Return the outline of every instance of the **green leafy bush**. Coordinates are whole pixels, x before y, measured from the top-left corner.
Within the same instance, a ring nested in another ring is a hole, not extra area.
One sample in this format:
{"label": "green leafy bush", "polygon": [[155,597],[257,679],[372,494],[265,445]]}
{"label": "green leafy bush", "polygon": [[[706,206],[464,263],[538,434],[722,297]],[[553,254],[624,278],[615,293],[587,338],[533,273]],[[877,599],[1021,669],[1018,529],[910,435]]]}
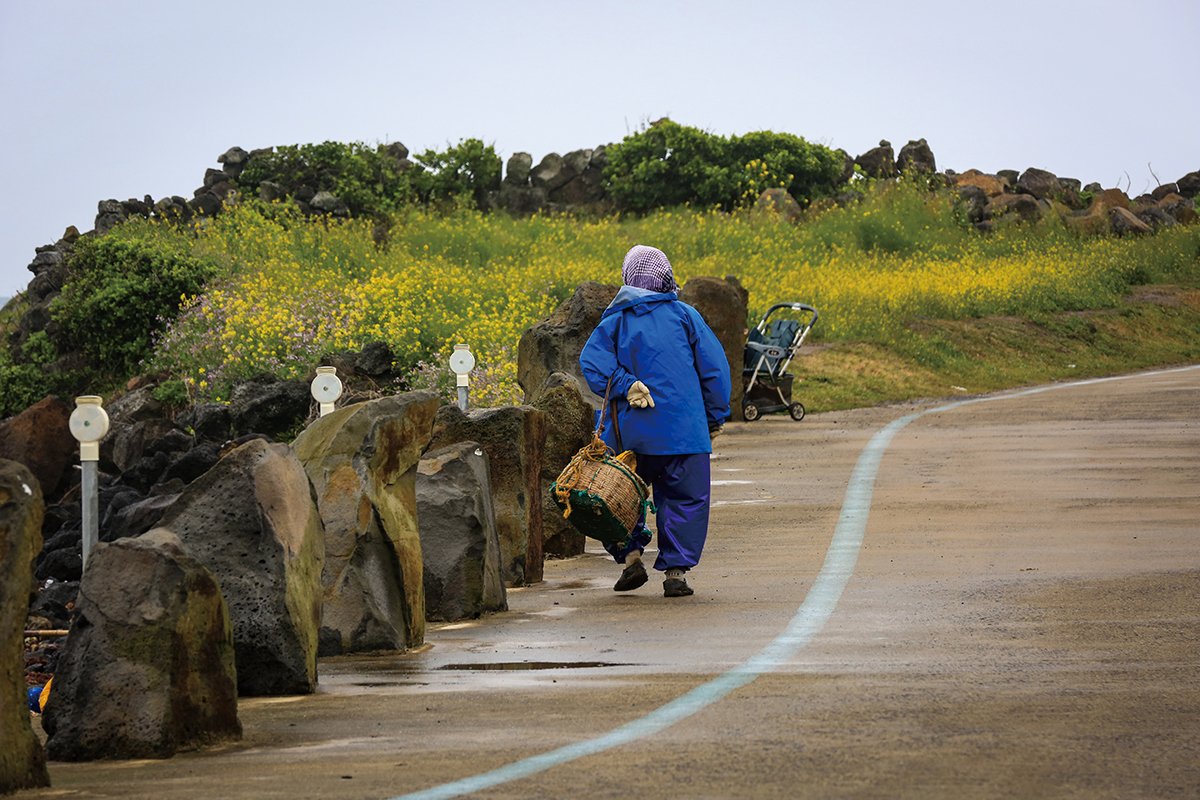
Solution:
{"label": "green leafy bush", "polygon": [[188,405],[191,399],[189,395],[187,384],[181,380],[167,380],[154,389],[152,393],[155,400],[169,408],[179,408]]}
{"label": "green leafy bush", "polygon": [[671,207],[690,203],[700,206],[728,206],[736,203],[736,178],[730,167],[727,139],[667,120],[661,120],[646,130],[626,137],[621,144],[608,149],[608,164],[604,171],[611,195],[622,208],[641,213],[661,207]]}
{"label": "green leafy bush", "polygon": [[80,377],[76,372],[44,369],[58,359],[59,353],[54,342],[45,331],[39,331],[31,334],[15,354],[7,349],[0,348],[0,419],[13,415],[51,394],[70,396],[79,394],[81,387]]}
{"label": "green leafy bush", "polygon": [[183,248],[175,249],[165,246],[171,241],[162,237],[141,237],[137,234],[154,223],[126,223],[107,236],[81,240],[76,246],[63,292],[51,309],[60,325],[65,344],[60,343],[60,350],[78,350],[86,356],[95,372],[112,377],[127,376],[137,372],[142,361],[151,355],[153,335],[176,316],[183,296],[196,294],[217,271],[215,264],[187,253]]}
{"label": "green leafy bush", "polygon": [[40,366],[53,362],[58,356],[56,346],[45,331],[39,331],[31,334],[22,347],[22,354],[24,362]]}
{"label": "green leafy bush", "polygon": [[14,415],[40,400],[48,394],[47,385],[41,370],[38,366],[29,364],[13,364],[7,352],[0,348],[0,420]]}
{"label": "green leafy bush", "polygon": [[458,145],[449,147],[444,153],[428,150],[416,157],[416,164],[411,176],[412,182],[421,201],[426,203],[447,201],[459,197],[471,197],[477,207],[484,208],[487,194],[500,188],[502,163],[493,146],[486,146],[479,139],[464,139]]}
{"label": "green leafy bush", "polygon": [[269,181],[280,186],[287,195],[294,196],[305,186],[315,192],[328,191],[346,203],[352,216],[383,218],[415,202],[438,203],[467,197],[477,206],[484,207],[487,193],[499,189],[502,163],[493,147],[477,139],[466,139],[442,152],[427,150],[407,165],[388,152],[387,145],[369,146],[359,142],[348,144],[328,141],[320,144],[281,146],[270,152],[256,154],[237,180],[244,192],[256,193],[263,183]]}
{"label": "green leafy bush", "polygon": [[276,147],[272,152],[256,154],[236,181],[244,191],[256,193],[263,182],[270,181],[280,186],[288,196],[293,196],[304,186],[316,192],[328,191],[346,203],[353,216],[372,216],[390,213],[410,203],[416,195],[399,160],[389,155],[384,144],[372,148],[362,143],[347,144],[327,141],[320,144],[293,145]]}
{"label": "green leafy bush", "polygon": [[751,203],[767,188],[784,187],[801,203],[832,193],[843,166],[843,158],[824,146],[809,143],[799,136],[764,131],[726,138],[664,119],[610,147],[605,175],[611,195],[622,209],[642,213],[658,208],[690,205],[728,209]]}

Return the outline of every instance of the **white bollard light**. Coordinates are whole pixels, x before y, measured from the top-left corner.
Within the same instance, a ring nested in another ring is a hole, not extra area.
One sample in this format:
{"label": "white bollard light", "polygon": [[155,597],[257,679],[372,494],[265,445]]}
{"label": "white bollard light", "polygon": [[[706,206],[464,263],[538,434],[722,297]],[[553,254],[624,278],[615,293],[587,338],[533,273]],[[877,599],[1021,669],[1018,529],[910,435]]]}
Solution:
{"label": "white bollard light", "polygon": [[336,400],[341,396],[343,388],[341,381],[337,376],[335,367],[326,366],[317,368],[317,374],[310,386],[311,395],[319,404],[319,415],[323,417],[334,410]]}
{"label": "white bollard light", "polygon": [[456,344],[454,350],[449,360],[451,370],[457,374],[458,407],[464,412],[468,409],[468,400],[469,374],[476,364],[475,359],[467,344]]}
{"label": "white bollard light", "polygon": [[102,398],[98,396],[81,396],[76,398],[76,407],[69,418],[69,430],[80,443],[80,453],[82,477],[81,494],[82,520],[82,561],[85,568],[90,551],[98,541],[98,474],[99,442],[109,430],[109,418],[102,406]]}

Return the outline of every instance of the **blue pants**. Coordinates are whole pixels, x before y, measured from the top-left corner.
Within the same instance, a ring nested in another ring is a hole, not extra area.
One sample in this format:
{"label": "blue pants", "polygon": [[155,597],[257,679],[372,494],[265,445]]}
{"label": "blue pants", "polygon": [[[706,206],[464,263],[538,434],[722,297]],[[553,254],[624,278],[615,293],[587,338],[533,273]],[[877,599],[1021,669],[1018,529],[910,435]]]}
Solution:
{"label": "blue pants", "polygon": [[[673,568],[690,569],[698,564],[707,537],[711,490],[709,453],[661,456],[637,454],[637,472],[652,490],[652,498],[657,508],[656,517],[659,552],[653,568],[662,571]],[[625,563],[626,556],[633,550],[643,549],[652,540],[643,515],[634,530],[631,542],[624,546],[605,546],[618,563]]]}

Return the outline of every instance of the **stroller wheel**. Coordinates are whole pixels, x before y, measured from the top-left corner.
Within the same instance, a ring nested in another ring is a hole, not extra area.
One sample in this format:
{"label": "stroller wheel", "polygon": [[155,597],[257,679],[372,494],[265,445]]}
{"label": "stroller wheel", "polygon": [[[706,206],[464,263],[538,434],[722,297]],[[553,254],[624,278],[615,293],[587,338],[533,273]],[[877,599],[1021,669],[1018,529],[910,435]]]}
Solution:
{"label": "stroller wheel", "polygon": [[796,402],[789,405],[788,410],[792,419],[796,421],[801,421],[805,416],[805,408],[801,403]]}
{"label": "stroller wheel", "polygon": [[758,419],[760,417],[758,407],[751,403],[745,403],[743,406],[743,413],[745,421],[753,421]]}

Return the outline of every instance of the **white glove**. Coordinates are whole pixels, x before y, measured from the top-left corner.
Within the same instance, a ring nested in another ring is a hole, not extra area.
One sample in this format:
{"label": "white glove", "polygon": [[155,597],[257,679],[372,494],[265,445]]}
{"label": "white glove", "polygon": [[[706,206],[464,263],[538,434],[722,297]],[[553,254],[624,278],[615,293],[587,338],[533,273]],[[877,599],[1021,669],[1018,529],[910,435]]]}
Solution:
{"label": "white glove", "polygon": [[627,399],[632,407],[637,408],[654,407],[655,403],[647,387],[640,381],[635,381],[627,391]]}

